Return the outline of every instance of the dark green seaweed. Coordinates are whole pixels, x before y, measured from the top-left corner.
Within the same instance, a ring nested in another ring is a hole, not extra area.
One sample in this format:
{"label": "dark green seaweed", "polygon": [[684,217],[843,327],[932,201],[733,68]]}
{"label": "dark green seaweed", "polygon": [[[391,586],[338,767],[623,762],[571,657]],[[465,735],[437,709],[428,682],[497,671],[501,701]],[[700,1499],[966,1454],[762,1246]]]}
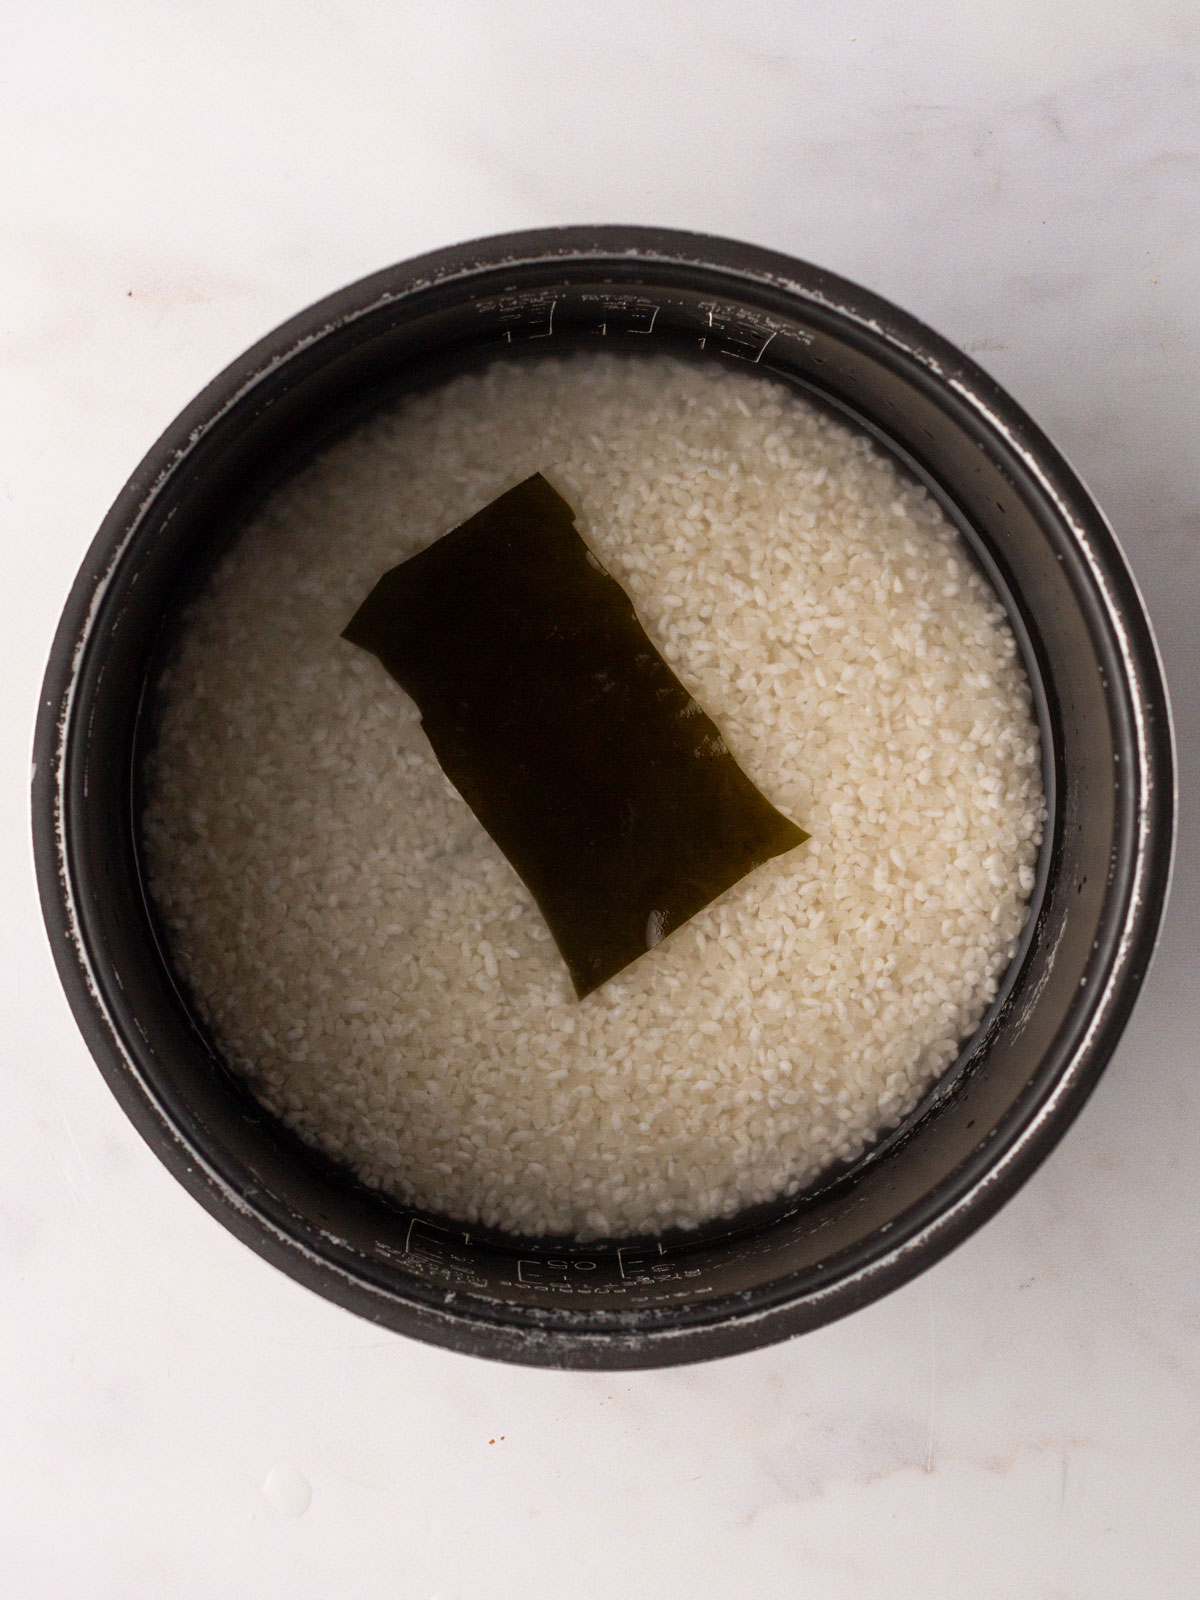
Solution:
{"label": "dark green seaweed", "polygon": [[663,939],[754,868],[806,840],[808,835],[776,811],[738,766],[716,726],[684,688],[645,634],[626,593],[593,556],[575,528],[573,510],[542,476],[535,474],[424,550],[382,576],[342,635],[375,656],[417,704],[426,734],[443,769],[529,888],[563,956],[580,999]]}

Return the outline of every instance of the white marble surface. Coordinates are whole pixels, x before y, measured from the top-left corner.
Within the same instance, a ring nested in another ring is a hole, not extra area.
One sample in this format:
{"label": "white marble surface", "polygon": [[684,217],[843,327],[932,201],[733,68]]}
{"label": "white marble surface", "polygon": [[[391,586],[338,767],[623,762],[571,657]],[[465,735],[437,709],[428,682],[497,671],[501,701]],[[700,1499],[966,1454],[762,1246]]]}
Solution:
{"label": "white marble surface", "polygon": [[[1200,912],[1200,819],[1197,815],[1200,291],[1200,16],[1192,0],[739,0],[641,0],[641,4],[362,0],[16,0],[4,10],[0,105],[0,444],[3,1007],[5,1114],[0,1129],[0,1596],[5,1600],[328,1600],[561,1600],[561,1596],[784,1600],[1192,1600],[1200,1591],[1200,1175],[1194,939]],[[638,220],[729,233],[809,257],[886,293],[977,354],[1064,446],[1111,513],[1144,587],[1173,679],[1185,790],[1177,887],[1158,964],[1108,1077],[1062,1148],[1002,1215],[927,1276],[852,1319],[782,1347],[700,1368],[612,1377],[506,1370],[389,1337],[305,1292],[242,1248],[181,1192],[131,1131],[92,1066],[58,989],[40,927],[27,848],[26,769],[37,686],[59,607],[96,523],[147,445],[204,381],[247,344],[308,301],[387,261],[483,232],[576,220]]]}

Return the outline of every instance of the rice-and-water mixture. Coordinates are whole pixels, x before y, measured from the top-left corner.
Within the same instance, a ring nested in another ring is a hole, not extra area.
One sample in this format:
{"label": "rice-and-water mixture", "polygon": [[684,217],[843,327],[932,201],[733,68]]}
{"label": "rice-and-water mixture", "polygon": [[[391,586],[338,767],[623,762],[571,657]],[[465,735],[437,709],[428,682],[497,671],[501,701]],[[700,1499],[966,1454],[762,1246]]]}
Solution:
{"label": "rice-and-water mixture", "polygon": [[[897,1122],[951,1061],[992,1000],[1025,920],[1043,814],[1038,738],[1026,679],[1003,611],[936,505],[864,437],[766,378],[673,360],[585,356],[495,365],[377,414],[290,479],[255,515],[196,602],[164,688],[160,738],[149,765],[145,841],[152,886],[175,956],[220,1046],[267,1106],[310,1141],[402,1200],[488,1227],[591,1237],[695,1225],[799,1188]],[[757,870],[581,1003],[526,888],[436,764],[412,704],[376,662],[338,635],[380,575],[537,471],[569,499],[586,542],[627,590],[647,631],[766,798],[813,837]]]}

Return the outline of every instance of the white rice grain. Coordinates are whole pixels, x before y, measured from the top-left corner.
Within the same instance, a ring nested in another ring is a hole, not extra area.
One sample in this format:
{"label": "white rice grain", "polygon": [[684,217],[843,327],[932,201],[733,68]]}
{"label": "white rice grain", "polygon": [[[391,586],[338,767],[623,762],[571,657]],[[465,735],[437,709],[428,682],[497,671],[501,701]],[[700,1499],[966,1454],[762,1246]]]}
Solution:
{"label": "white rice grain", "polygon": [[[992,1000],[1024,923],[1043,821],[1039,746],[1026,679],[1000,606],[933,501],[861,436],[766,379],[661,359],[595,357],[496,365],[377,415],[285,483],[256,515],[197,601],[165,685],[161,736],[150,765],[145,837],[151,880],[180,967],[221,1047],[269,1108],[372,1185],[463,1221],[527,1233],[622,1234],[693,1225],[795,1190],[899,1120],[951,1061]],[[565,494],[592,549],[629,591],[645,627],[770,801],[813,834],[810,843],[762,867],[580,1004],[525,887],[437,766],[411,703],[377,663],[338,635],[380,575],[537,470]]]}

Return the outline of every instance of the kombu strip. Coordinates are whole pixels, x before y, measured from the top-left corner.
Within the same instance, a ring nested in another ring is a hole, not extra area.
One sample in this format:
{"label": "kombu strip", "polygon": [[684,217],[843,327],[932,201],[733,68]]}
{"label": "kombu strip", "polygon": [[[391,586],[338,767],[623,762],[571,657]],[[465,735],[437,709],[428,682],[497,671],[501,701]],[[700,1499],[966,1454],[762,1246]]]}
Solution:
{"label": "kombu strip", "polygon": [[777,812],[738,766],[718,730],[649,641],[624,590],[594,557],[575,528],[573,510],[542,476],[535,474],[424,550],[383,575],[342,635],[375,656],[415,702],[440,766],[531,891],[582,998],[655,945],[760,864],[801,844],[809,835]]}

